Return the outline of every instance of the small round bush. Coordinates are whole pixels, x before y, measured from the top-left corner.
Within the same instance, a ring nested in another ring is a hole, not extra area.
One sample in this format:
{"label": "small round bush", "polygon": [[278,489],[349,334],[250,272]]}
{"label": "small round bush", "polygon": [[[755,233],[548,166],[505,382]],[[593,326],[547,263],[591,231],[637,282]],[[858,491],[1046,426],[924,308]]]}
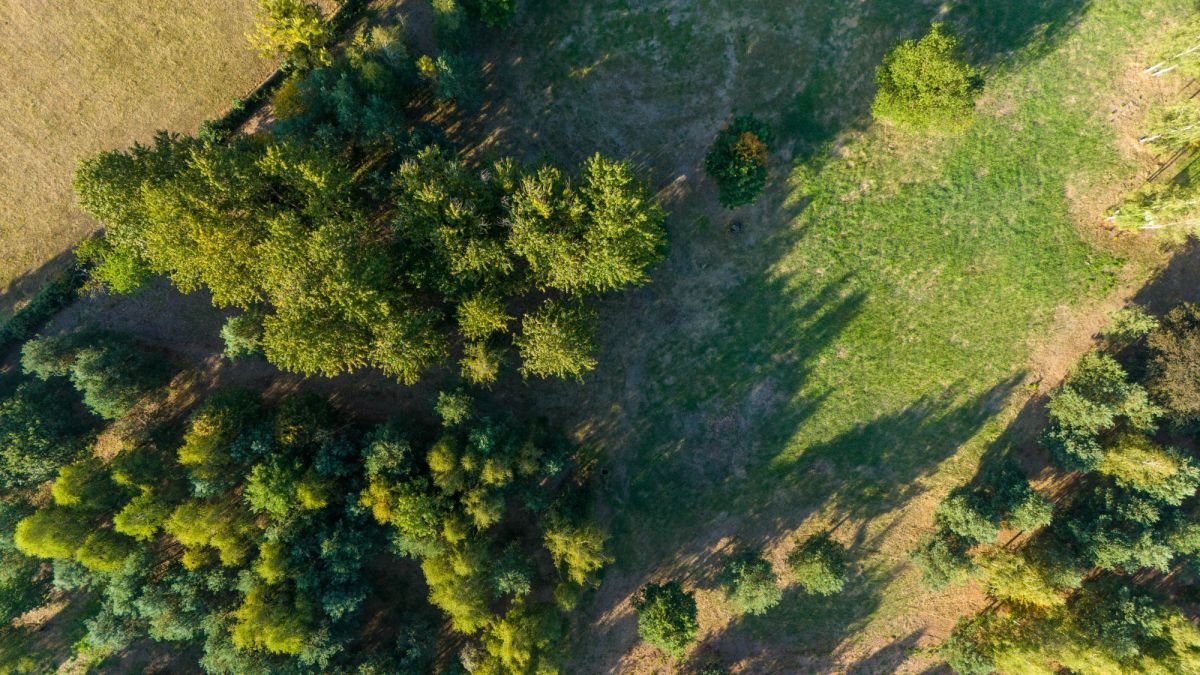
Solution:
{"label": "small round bush", "polygon": [[640,636],[647,642],[657,647],[669,655],[679,657],[695,639],[698,630],[697,607],[693,594],[684,591],[677,581],[661,585],[651,583],[644,587],[635,599],[633,605],[638,615],[638,628]]}
{"label": "small round bush", "polygon": [[768,561],[764,559],[758,550],[746,552],[732,559],[724,571],[723,580],[728,600],[739,612],[752,615],[761,615],[779,603],[783,594],[777,583],[777,577]]}
{"label": "small round bush", "polygon": [[809,593],[823,595],[831,595],[841,591],[845,584],[847,573],[846,553],[845,548],[825,535],[820,535],[809,539],[790,553],[787,562],[798,583]]}
{"label": "small round bush", "polygon": [[937,128],[950,129],[961,126],[969,120],[979,87],[976,71],[961,58],[958,38],[943,32],[941,25],[935,23],[927,34],[918,41],[908,40],[901,43],[886,55],[876,74],[878,90],[872,109],[875,117],[913,128]]}
{"label": "small round bush", "polygon": [[770,128],[763,122],[751,116],[739,116],[719,132],[705,159],[705,170],[718,183],[720,203],[729,209],[752,203],[763,191],[767,179],[769,146],[772,139]]}

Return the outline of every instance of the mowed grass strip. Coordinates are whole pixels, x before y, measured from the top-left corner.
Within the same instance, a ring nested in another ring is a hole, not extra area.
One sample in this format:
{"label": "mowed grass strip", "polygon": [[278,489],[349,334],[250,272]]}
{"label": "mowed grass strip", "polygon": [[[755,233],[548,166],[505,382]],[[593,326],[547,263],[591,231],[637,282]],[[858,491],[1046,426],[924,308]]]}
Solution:
{"label": "mowed grass strip", "polygon": [[70,185],[76,161],[86,154],[148,140],[157,128],[193,133],[201,120],[223,114],[235,96],[244,95],[273,69],[273,64],[258,57],[244,37],[254,25],[255,0],[54,2],[50,0],[10,2],[0,14],[0,137],[0,257],[0,320],[9,316],[14,305],[31,296],[44,274],[38,271],[95,227],[75,209]]}

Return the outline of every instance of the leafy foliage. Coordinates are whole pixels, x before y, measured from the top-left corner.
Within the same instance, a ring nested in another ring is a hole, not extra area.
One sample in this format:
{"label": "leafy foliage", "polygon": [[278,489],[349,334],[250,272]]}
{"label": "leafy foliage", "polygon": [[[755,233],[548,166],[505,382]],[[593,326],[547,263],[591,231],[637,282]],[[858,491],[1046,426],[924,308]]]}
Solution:
{"label": "leafy foliage", "polygon": [[306,68],[327,63],[330,59],[327,48],[333,37],[332,28],[323,21],[320,9],[315,3],[304,0],[259,0],[259,16],[255,31],[249,38],[264,58],[286,57],[299,67]]}
{"label": "leafy foliage", "polygon": [[696,602],[692,593],[685,592],[679,583],[673,581],[662,585],[651,583],[642,588],[634,600],[633,605],[638,615],[638,631],[643,640],[657,647],[669,655],[680,657],[695,640],[698,627]]}
{"label": "leafy foliage", "polygon": [[846,549],[827,535],[819,535],[810,538],[797,547],[788,555],[787,562],[790,570],[798,583],[809,593],[828,596],[840,592],[845,585],[847,574]]}
{"label": "leafy foliage", "polygon": [[752,203],[764,189],[768,174],[769,146],[773,138],[770,128],[763,122],[749,115],[736,117],[719,132],[705,159],[705,170],[718,183],[720,204],[728,208],[734,208]]}
{"label": "leafy foliage", "polygon": [[1162,401],[1176,419],[1188,422],[1200,419],[1200,305],[1185,303],[1173,309],[1164,316],[1160,326],[1149,334],[1146,343],[1150,353],[1149,366],[1149,388],[1158,400]]}
{"label": "leafy foliage", "polygon": [[731,559],[722,574],[727,598],[738,612],[753,615],[761,615],[779,603],[782,598],[782,591],[777,584],[777,577],[769,562],[762,555],[760,551],[749,550]]}
{"label": "leafy foliage", "polygon": [[874,116],[909,127],[950,129],[964,125],[970,118],[974,101],[979,89],[977,72],[959,55],[959,42],[957,38],[943,31],[942,24],[935,23],[927,34],[918,41],[905,40],[890,51],[876,73],[877,94],[872,109]]}

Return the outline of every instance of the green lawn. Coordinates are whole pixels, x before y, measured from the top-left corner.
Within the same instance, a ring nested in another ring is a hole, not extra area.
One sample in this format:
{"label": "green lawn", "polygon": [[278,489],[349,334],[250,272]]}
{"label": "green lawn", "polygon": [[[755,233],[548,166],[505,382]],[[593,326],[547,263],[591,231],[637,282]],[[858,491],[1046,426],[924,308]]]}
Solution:
{"label": "green lawn", "polygon": [[[601,508],[611,514],[618,565],[590,607],[595,627],[578,647],[580,670],[637,669],[658,663],[651,649],[636,646],[627,598],[647,578],[675,574],[699,589],[707,642],[731,660],[743,659],[754,670],[851,667],[888,669],[941,637],[979,596],[971,591],[929,592],[920,587],[905,554],[925,527],[938,497],[969,474],[982,448],[998,435],[1039,374],[1026,372],[1030,348],[1061,308],[1097,300],[1115,285],[1122,255],[1093,231],[1112,191],[1144,170],[1149,158],[1122,151],[1132,131],[1109,122],[1113,109],[1129,104],[1145,112],[1136,74],[1156,54],[1145,46],[1193,7],[1180,0],[942,3],[942,7],[898,2],[605,2],[532,5],[530,16],[502,49],[524,48],[521,58],[497,61],[492,124],[512,146],[532,141],[535,152],[563,158],[598,149],[637,158],[647,166],[672,210],[672,252],[652,287],[607,306],[601,371],[584,388],[553,388],[609,476]],[[937,17],[961,35],[988,79],[975,124],[958,136],[917,135],[869,124],[873,68],[895,40],[918,34]],[[794,592],[768,615],[744,623],[729,616],[710,589],[724,552],[735,541],[765,544],[777,563],[799,533],[832,526],[858,559],[859,576],[845,598],[818,602]],[[754,112],[776,125],[775,183],[760,204],[733,213],[722,211],[699,167],[708,143],[730,111]],[[1153,244],[1135,242],[1121,279],[1143,279]],[[744,225],[736,235],[727,231],[731,218]]]}

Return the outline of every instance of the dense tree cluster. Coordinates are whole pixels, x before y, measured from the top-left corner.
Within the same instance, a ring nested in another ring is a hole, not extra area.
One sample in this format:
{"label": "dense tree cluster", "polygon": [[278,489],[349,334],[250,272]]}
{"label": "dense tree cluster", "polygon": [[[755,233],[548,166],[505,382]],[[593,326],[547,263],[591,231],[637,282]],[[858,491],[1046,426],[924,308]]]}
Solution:
{"label": "dense tree cluster", "polygon": [[[1200,569],[1199,464],[1190,448],[1196,416],[1190,402],[1200,395],[1200,383],[1189,364],[1200,327],[1194,306],[1183,305],[1159,321],[1138,319],[1136,331],[1119,330],[1122,336],[1111,344],[1115,355],[1101,351],[1086,354],[1050,398],[1044,444],[1061,470],[1078,472],[1072,488],[1053,509],[1038,496],[1017,500],[1031,504],[1000,521],[986,517],[994,509],[958,490],[938,508],[939,524],[949,532],[936,556],[931,543],[918,555],[935,562],[930,566],[932,580],[939,583],[979,571],[989,595],[998,602],[990,612],[961,620],[941,651],[958,673],[1043,671],[1051,664],[1080,673],[1137,672],[1190,672],[1200,669],[1200,635],[1180,601],[1194,594]],[[997,526],[1033,531],[1020,547],[990,547]]]}
{"label": "dense tree cluster", "polygon": [[919,40],[907,40],[894,47],[885,57],[876,74],[877,93],[872,108],[875,117],[913,128],[954,129],[969,121],[980,86],[978,74],[960,55],[959,39],[943,30],[942,24],[935,23],[927,34]]}
{"label": "dense tree cluster", "polygon": [[134,290],[153,274],[166,275],[182,291],[208,290],[216,306],[241,308],[261,322],[261,332],[245,318],[227,328],[237,353],[258,346],[269,361],[289,371],[332,375],[370,366],[411,384],[427,370],[456,357],[466,378],[483,385],[495,379],[512,350],[519,354],[521,373],[537,376],[580,376],[594,367],[588,297],[648,282],[648,269],[663,256],[663,214],[629,164],[594,155],[573,178],[552,166],[524,166],[505,158],[486,166],[471,166],[414,130],[403,111],[414,89],[414,64],[402,44],[382,31],[358,38],[336,62],[293,77],[275,98],[280,121],[271,131],[249,136],[190,138],[161,133],[151,145],[97,155],[81,163],[75,180],[81,206],[106,225],[105,237],[81,247],[80,256],[93,264],[93,278],[118,293]]}
{"label": "dense tree cluster", "polygon": [[[99,657],[122,650],[140,636],[194,645],[202,652],[201,667],[212,673],[345,672],[427,672],[437,651],[434,624],[414,616],[393,647],[362,649],[365,602],[381,589],[373,577],[388,568],[393,576],[420,576],[433,606],[444,611],[452,627],[470,638],[463,658],[478,672],[555,672],[561,652],[565,614],[590,587],[611,558],[605,549],[606,533],[585,516],[586,487],[572,469],[570,445],[542,428],[477,415],[463,392],[443,393],[436,402],[442,430],[399,420],[366,430],[345,424],[322,399],[298,394],[268,406],[250,391],[226,390],[211,394],[192,410],[182,429],[167,415],[123,424],[118,448],[87,452],[97,417],[88,412],[91,379],[74,376],[86,349],[109,351],[97,381],[113,380],[112,402],[128,399],[118,375],[140,382],[139,396],[163,380],[137,380],[151,358],[117,335],[86,332],[29,342],[21,360],[31,379],[6,389],[0,401],[0,431],[11,456],[0,501],[0,607],[10,619],[40,603],[52,583],[64,591],[87,591],[100,599],[100,611],[89,619],[84,645]],[[393,553],[414,558],[420,565],[407,567]],[[118,408],[99,406],[111,420]],[[48,490],[33,489],[49,478]]]}

